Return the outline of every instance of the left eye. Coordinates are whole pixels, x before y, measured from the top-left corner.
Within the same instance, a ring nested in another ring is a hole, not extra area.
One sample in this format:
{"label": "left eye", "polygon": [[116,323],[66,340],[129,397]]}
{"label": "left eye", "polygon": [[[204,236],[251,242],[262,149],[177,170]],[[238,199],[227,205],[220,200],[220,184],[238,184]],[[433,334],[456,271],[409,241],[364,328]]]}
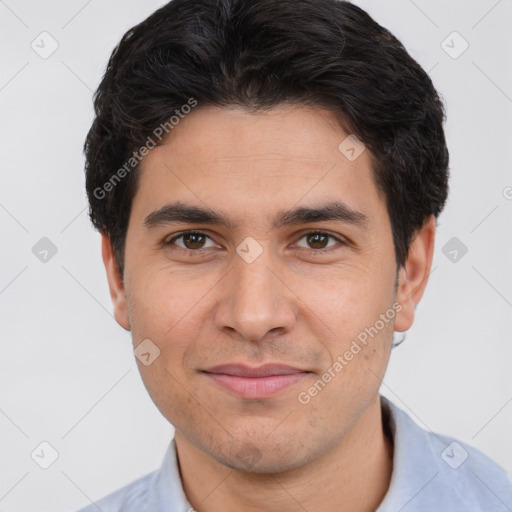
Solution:
{"label": "left eye", "polygon": [[310,232],[302,236],[299,240],[306,239],[306,243],[310,246],[308,247],[300,246],[298,247],[309,249],[325,249],[336,245],[336,243],[329,245],[328,244],[329,239],[331,239],[338,243],[343,243],[341,240],[328,233],[322,232]]}

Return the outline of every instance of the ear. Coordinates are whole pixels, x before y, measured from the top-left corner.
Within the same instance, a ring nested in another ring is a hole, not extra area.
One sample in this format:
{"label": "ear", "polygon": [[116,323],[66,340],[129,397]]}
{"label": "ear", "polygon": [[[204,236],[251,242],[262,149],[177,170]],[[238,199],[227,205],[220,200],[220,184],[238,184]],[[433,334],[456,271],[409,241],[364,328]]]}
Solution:
{"label": "ear", "polygon": [[126,330],[130,330],[130,326],[124,284],[119,268],[115,259],[114,253],[110,239],[105,234],[101,234],[102,240],[102,256],[105,267],[112,301],[114,309],[114,316],[117,322]]}
{"label": "ear", "polygon": [[427,284],[431,269],[433,256],[436,224],[435,216],[431,215],[427,220],[423,226],[417,233],[415,238],[410,246],[408,256],[404,266],[400,267],[396,301],[401,304],[403,308],[397,315],[395,321],[395,331],[400,332],[406,331],[413,325],[415,309],[422,297]]}

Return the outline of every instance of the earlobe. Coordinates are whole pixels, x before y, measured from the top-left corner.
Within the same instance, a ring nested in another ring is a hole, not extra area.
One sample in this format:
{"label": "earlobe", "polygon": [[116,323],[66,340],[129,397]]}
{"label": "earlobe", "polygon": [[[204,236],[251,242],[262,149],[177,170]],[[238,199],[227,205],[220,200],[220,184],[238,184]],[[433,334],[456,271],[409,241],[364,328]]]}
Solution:
{"label": "earlobe", "polygon": [[417,233],[415,238],[410,246],[408,256],[404,266],[400,267],[397,294],[397,300],[402,306],[402,310],[397,314],[395,322],[395,331],[402,332],[406,331],[413,325],[415,308],[421,299],[425,290],[431,270],[433,255],[435,236],[436,222],[434,216],[430,216],[423,226]]}
{"label": "earlobe", "polygon": [[109,286],[110,294],[114,310],[114,316],[117,322],[126,330],[130,330],[130,326],[127,305],[126,296],[123,279],[119,270],[114,254],[111,242],[107,235],[101,233],[102,241],[102,256],[106,271]]}

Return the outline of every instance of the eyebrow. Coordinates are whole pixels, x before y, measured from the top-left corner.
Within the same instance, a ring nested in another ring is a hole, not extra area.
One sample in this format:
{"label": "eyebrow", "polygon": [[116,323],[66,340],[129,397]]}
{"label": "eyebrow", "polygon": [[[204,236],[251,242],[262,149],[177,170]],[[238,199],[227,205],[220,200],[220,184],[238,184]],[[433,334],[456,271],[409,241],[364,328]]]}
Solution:
{"label": "eyebrow", "polygon": [[[276,229],[281,227],[325,221],[336,221],[362,228],[366,228],[369,222],[368,217],[361,212],[353,209],[341,202],[333,202],[315,207],[299,207],[289,210],[278,210],[272,221],[272,227]],[[209,209],[185,204],[181,202],[177,202],[166,205],[150,214],[144,219],[143,224],[147,229],[167,224],[180,222],[184,223],[220,225],[233,230],[238,226],[224,215]]]}

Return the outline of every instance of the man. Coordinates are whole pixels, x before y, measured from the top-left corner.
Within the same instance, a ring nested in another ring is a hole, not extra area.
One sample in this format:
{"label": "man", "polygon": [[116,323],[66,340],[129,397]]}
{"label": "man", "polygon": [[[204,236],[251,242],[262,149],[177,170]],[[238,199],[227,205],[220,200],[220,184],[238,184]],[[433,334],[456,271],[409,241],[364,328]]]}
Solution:
{"label": "man", "polygon": [[431,271],[436,219],[447,200],[448,156],[443,129],[444,109],[430,79],[396,39],[357,6],[334,0],[173,0],[126,34],[114,51],[95,98],[96,117],[86,140],[87,186],[93,223],[102,233],[103,255],[117,322],[131,333],[140,372],[151,398],[176,431],[160,469],[82,510],[87,511],[324,511],[512,511],[512,483],[503,469],[472,447],[423,430],[378,392],[395,339],[410,328]]}

